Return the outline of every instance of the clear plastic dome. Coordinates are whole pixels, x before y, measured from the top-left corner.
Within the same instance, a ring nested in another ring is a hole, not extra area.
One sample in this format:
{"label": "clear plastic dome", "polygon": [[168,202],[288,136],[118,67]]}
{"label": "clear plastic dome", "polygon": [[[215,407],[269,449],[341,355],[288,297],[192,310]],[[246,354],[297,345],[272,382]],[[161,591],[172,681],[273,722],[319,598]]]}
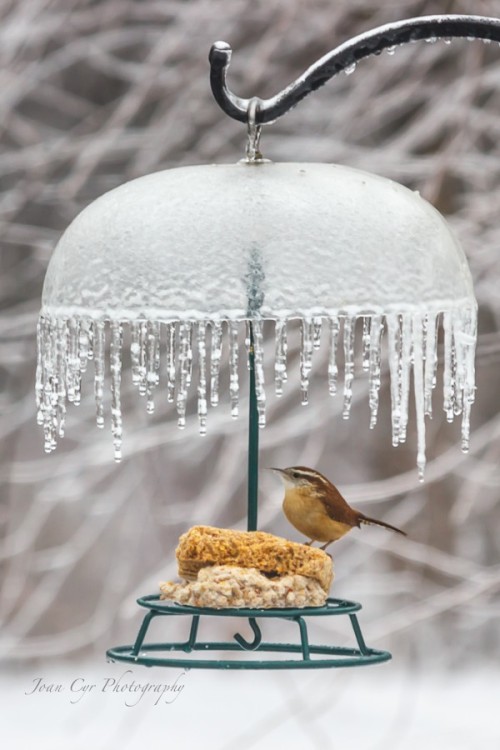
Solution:
{"label": "clear plastic dome", "polygon": [[156,173],[128,182],[97,199],[74,220],[59,241],[48,268],[43,295],[43,313],[50,315],[82,315],[120,320],[145,319],[242,319],[248,315],[249,299],[252,312],[268,318],[349,313],[378,313],[439,310],[475,303],[471,278],[463,252],[439,213],[417,194],[389,180],[342,166],[319,164],[261,164],[212,165],[181,168]]}
{"label": "clear plastic dome", "polygon": [[419,474],[425,465],[425,415],[431,415],[437,367],[437,332],[440,322],[444,330],[443,395],[447,419],[462,413],[462,448],[468,447],[470,408],[474,398],[474,354],[476,335],[476,303],[465,255],[440,214],[419,195],[387,179],[338,165],[259,162],[179,168],[141,177],[107,193],[86,208],[67,229],[56,248],[47,272],[38,335],[37,402],[39,423],[44,426],[46,451],[52,450],[63,433],[66,401],[79,402],[81,375],[89,359],[94,359],[97,424],[103,427],[106,336],[109,340],[112,406],[111,423],[117,460],[121,454],[122,424],[120,398],[124,325],[129,325],[132,381],[146,398],[149,413],[154,409],[154,391],[163,378],[168,400],[175,403],[180,428],[185,425],[187,402],[195,360],[199,431],[206,432],[208,408],[218,405],[219,369],[224,338],[229,348],[231,415],[238,415],[240,353],[237,333],[241,321],[251,319],[254,339],[256,394],[260,426],[266,423],[262,319],[275,320],[275,383],[278,396],[283,391],[287,369],[287,323],[299,317],[302,333],[300,364],[301,398],[306,404],[313,352],[326,340],[329,348],[328,387],[331,396],[337,392],[338,360],[343,364],[343,417],[349,417],[355,368],[356,320],[362,318],[362,367],[369,379],[370,427],[376,425],[382,353],[386,349],[390,365],[393,445],[406,439],[411,374],[417,419]]}

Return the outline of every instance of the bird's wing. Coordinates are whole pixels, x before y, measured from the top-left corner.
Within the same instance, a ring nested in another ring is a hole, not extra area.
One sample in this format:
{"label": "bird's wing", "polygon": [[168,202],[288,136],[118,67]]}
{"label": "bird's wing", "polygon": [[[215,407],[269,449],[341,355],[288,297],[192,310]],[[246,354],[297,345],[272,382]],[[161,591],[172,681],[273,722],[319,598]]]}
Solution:
{"label": "bird's wing", "polygon": [[328,515],[333,520],[353,526],[359,526],[358,514],[354,509],[350,507],[337,488],[331,485],[330,492],[321,496]]}

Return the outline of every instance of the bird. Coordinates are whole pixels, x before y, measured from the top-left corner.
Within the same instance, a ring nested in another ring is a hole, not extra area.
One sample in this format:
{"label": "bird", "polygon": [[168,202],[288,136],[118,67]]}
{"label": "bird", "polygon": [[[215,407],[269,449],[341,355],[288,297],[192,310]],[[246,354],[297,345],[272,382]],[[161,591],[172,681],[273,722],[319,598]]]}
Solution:
{"label": "bird", "polygon": [[315,541],[326,542],[320,549],[325,550],[331,543],[341,538],[355,527],[360,528],[362,524],[381,526],[406,536],[405,532],[387,523],[367,516],[350,506],[336,487],[323,475],[314,469],[302,466],[295,466],[282,469],[271,467],[281,478],[285,487],[285,496],[283,502],[283,510],[287,519],[296,529],[309,538],[307,545],[311,545]]}

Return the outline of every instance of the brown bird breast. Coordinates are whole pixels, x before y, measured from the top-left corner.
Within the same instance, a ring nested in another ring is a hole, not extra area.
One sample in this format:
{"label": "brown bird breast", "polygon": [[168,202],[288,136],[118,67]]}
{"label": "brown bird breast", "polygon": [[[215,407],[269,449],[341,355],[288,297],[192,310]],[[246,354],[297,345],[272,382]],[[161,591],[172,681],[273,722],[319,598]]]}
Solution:
{"label": "brown bird breast", "polygon": [[324,495],[315,492],[309,488],[292,488],[286,490],[283,505],[283,510],[290,523],[299,531],[311,540],[324,542],[333,541],[342,537],[354,526],[359,526],[357,514],[346,502],[338,492],[339,501],[330,498],[325,502]]}

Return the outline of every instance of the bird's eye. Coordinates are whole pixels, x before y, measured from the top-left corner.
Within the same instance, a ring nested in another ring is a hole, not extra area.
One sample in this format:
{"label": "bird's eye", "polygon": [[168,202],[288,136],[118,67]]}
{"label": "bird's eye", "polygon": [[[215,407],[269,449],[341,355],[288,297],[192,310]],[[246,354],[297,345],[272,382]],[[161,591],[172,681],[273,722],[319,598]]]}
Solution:
{"label": "bird's eye", "polygon": [[297,479],[297,478],[301,477],[300,476],[298,472],[293,472],[292,475],[292,477]]}

